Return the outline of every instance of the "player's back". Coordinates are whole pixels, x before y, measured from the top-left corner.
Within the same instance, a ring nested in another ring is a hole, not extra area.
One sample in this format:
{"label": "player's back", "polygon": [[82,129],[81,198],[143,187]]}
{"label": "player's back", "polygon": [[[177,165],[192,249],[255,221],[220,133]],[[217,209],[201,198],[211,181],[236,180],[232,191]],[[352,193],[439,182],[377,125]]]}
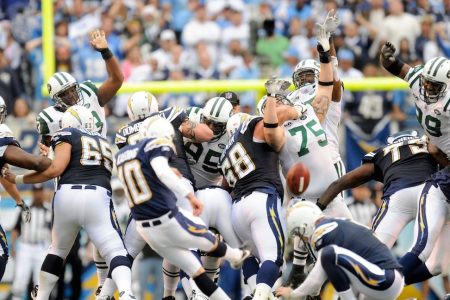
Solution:
{"label": "player's back", "polygon": [[406,188],[418,185],[422,183],[432,174],[437,171],[437,165],[428,152],[426,142],[421,139],[411,139],[402,142],[394,143],[378,149],[375,151],[367,154],[363,159],[363,163],[373,163],[375,166],[375,179],[384,184],[383,193],[384,197],[388,197],[400,189]]}
{"label": "player's back", "polygon": [[119,150],[116,156],[116,161],[118,176],[126,188],[125,189],[131,210],[133,218],[137,220],[142,220],[156,218],[172,210],[176,210],[176,197],[173,192],[162,183],[151,166],[150,162],[154,157],[163,156],[169,158],[174,156],[174,144],[167,139],[159,138],[160,139],[150,138],[141,141],[134,145],[128,145]]}
{"label": "player's back", "polygon": [[426,103],[423,99],[421,92],[420,81],[420,77],[424,68],[424,65],[418,65],[409,71],[405,78],[409,85],[415,101],[417,119],[427,134],[433,144],[443,151],[448,156],[450,156],[450,88],[441,99],[434,103]]}
{"label": "player's back", "polygon": [[305,164],[309,171],[311,180],[307,189],[302,195],[302,198],[311,199],[319,198],[326,189],[334,180],[338,179],[338,174],[333,164],[326,134],[313,110],[311,106],[307,104],[307,113],[300,119],[288,121],[284,123],[285,135],[286,140],[284,145],[280,152],[280,160],[282,171],[285,176],[290,168],[296,163],[301,162]]}
{"label": "player's back", "polygon": [[[311,243],[313,247],[317,251],[329,245],[335,245],[349,250],[384,269],[400,269],[401,265],[397,261],[392,254],[389,248],[379,240],[369,228],[349,220],[338,218],[328,218],[328,217],[318,221],[314,232],[311,237]],[[352,262],[352,257],[349,256],[348,258],[350,265]]]}
{"label": "player's back", "polygon": [[281,198],[283,198],[283,188],[279,174],[279,164],[278,153],[271,148],[266,142],[255,140],[253,136],[256,124],[263,119],[260,117],[255,117],[247,120],[240,126],[236,132],[230,139],[226,148],[223,152],[220,159],[220,165],[223,174],[230,186],[234,188],[234,192],[235,198],[239,198],[252,192],[258,190],[263,190],[269,188],[276,189]]}
{"label": "player's back", "polygon": [[112,151],[108,141],[99,134],[82,129],[70,128],[65,128],[55,133],[52,139],[52,146],[54,150],[58,144],[67,143],[71,145],[71,153],[70,162],[60,177],[59,184],[82,184],[100,186],[108,190],[111,190],[110,182],[113,163]]}
{"label": "player's back", "polygon": [[[171,107],[153,114],[148,117],[158,115],[168,120],[174,126],[175,135],[173,143],[175,146],[176,152],[176,156],[169,161],[170,166],[178,169],[182,175],[194,184],[195,180],[188,163],[183,141],[183,136],[179,129],[181,125],[188,117],[186,112],[184,109],[176,107]],[[115,142],[119,149],[129,144],[131,145],[136,143],[139,138],[139,129],[144,119],[133,121],[122,127],[119,130],[116,134]]]}

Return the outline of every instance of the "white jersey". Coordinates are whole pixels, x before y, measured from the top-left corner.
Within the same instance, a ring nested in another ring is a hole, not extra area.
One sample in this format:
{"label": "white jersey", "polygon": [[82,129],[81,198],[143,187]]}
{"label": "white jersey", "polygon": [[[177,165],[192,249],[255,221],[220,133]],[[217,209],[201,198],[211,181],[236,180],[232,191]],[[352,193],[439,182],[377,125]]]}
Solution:
{"label": "white jersey", "polygon": [[[192,142],[190,139],[184,138],[184,146],[185,150],[191,170],[194,176],[197,188],[200,188],[208,186],[221,186],[222,175],[220,174],[218,165],[220,157],[225,148],[229,140],[228,135],[225,133],[219,137],[208,142],[198,143]],[[187,109],[189,119],[195,122],[200,121],[200,115],[202,110],[194,107]]]}
{"label": "white jersey", "polygon": [[[339,147],[338,128],[340,124],[341,116],[341,103],[337,102],[331,101],[325,120],[324,124],[322,126],[326,133],[329,144],[330,151],[332,158],[333,163],[341,162],[341,155],[340,157]],[[304,104],[311,104],[315,97],[316,93],[316,88],[312,85],[308,85],[292,92],[288,95],[288,99],[295,103],[296,102],[300,102]]]}
{"label": "white jersey", "polygon": [[417,118],[431,142],[444,152],[450,158],[450,90],[448,90],[444,97],[440,99],[435,103],[428,104],[424,101],[422,99],[420,92],[420,76],[423,69],[423,64],[410,69],[405,78],[409,85],[415,102]]}
{"label": "white jersey", "polygon": [[[104,137],[106,137],[107,129],[104,108],[99,104],[98,97],[98,88],[90,81],[85,81],[79,84],[82,98],[79,104],[89,109],[93,115],[95,127],[95,131],[100,133]],[[64,112],[54,106],[50,106],[39,113],[37,117],[37,129],[40,134],[53,136],[55,132],[61,129],[61,123],[60,121]]]}
{"label": "white jersey", "polygon": [[285,177],[290,168],[296,163],[301,162],[305,164],[309,170],[310,176],[310,182],[308,188],[300,197],[307,199],[314,199],[319,198],[332,182],[338,179],[338,174],[333,164],[331,155],[329,142],[326,135],[311,105],[307,104],[307,111],[302,119],[288,121],[284,123],[286,141],[279,155],[282,171]]}

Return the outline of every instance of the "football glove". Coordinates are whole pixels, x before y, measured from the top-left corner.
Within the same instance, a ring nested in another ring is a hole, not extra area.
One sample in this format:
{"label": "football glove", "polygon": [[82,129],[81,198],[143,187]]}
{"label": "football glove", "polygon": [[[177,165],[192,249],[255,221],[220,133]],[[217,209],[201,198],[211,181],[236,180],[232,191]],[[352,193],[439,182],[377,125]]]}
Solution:
{"label": "football glove", "polygon": [[325,29],[328,33],[333,34],[336,30],[340,24],[340,21],[337,15],[337,11],[336,13],[333,9],[329,11],[323,25]]}
{"label": "football glove", "polygon": [[22,221],[26,223],[30,222],[31,218],[31,212],[29,206],[28,207],[22,199],[22,203],[16,205],[21,208],[22,212],[21,214],[22,220]]}
{"label": "football glove", "polygon": [[330,33],[326,30],[324,25],[317,23],[316,23],[314,27],[314,30],[317,41],[319,45],[322,49],[321,49],[318,51],[325,52],[326,52],[330,50],[330,44],[329,40],[330,36]]}
{"label": "football glove", "polygon": [[395,60],[394,54],[396,50],[395,46],[393,45],[389,42],[385,42],[381,50],[381,54],[383,58],[387,63],[388,65],[392,64]]}
{"label": "football glove", "polygon": [[291,83],[288,81],[283,79],[271,78],[265,84],[265,88],[268,96],[274,97],[278,97],[281,96],[286,97],[289,92],[288,89],[290,87]]}

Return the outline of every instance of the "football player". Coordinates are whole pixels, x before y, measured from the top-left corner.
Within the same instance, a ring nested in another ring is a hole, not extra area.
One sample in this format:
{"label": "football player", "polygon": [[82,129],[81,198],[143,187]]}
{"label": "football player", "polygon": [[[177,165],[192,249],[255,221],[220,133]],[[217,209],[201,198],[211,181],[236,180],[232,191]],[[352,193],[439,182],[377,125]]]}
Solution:
{"label": "football player", "polygon": [[52,290],[63,270],[64,262],[81,228],[84,229],[110,268],[112,277],[119,288],[120,299],[135,299],[131,292],[131,263],[123,243],[119,226],[116,219],[111,198],[111,189],[110,182],[113,163],[112,150],[106,139],[99,134],[91,131],[95,128],[94,119],[90,111],[82,106],[71,106],[64,114],[61,120],[63,129],[57,132],[52,139],[52,147],[54,151],[54,158],[49,168],[44,171],[17,176],[7,171],[5,177],[12,182],[29,184],[42,182],[60,176],[58,186],[53,201],[54,216],[52,230],[52,242],[47,255],[43,263],[39,277],[39,288],[35,299],[48,300]]}
{"label": "football player", "polygon": [[[320,116],[326,116],[317,111],[327,111],[327,103],[331,101],[333,86],[333,75],[329,51],[331,47],[328,40],[329,35],[324,26],[317,24],[318,41],[320,46],[321,60],[317,92],[314,99],[319,101],[314,107],[306,103],[306,112],[302,118],[284,123],[283,127],[285,132],[286,142],[280,152],[280,162],[283,175],[286,176],[289,170],[295,163],[300,162],[304,163],[309,171],[311,178],[321,178],[321,180],[311,180],[307,189],[299,198],[287,193],[290,207],[298,201],[310,201],[315,203],[331,183],[339,178],[339,174],[336,170],[333,160],[327,134],[321,125]],[[294,288],[298,286],[305,277],[304,271],[308,254],[309,245],[305,245],[298,236],[294,236],[294,252],[293,267],[286,285],[290,285]],[[351,214],[343,200],[342,195],[338,195],[327,208],[324,212],[328,216],[351,218]],[[295,98],[293,103],[303,103],[299,99]],[[260,111],[264,114],[264,103],[260,107]],[[312,256],[312,251],[309,251]]]}
{"label": "football player", "polygon": [[[117,153],[116,158],[118,175],[124,186],[135,224],[137,230],[143,239],[159,254],[183,270],[192,278],[203,293],[211,299],[229,299],[225,293],[207,276],[201,264],[189,249],[198,248],[213,256],[223,257],[230,261],[233,267],[238,268],[251,252],[232,248],[222,242],[211,232],[207,228],[199,218],[193,217],[201,214],[203,205],[177,174],[169,165],[168,161],[175,155],[175,146],[173,142],[175,138],[175,131],[170,122],[164,118],[155,116],[145,119],[141,127],[142,134],[145,138],[137,144],[124,147]],[[193,210],[193,214],[181,209],[176,205],[177,198],[188,198]]]}
{"label": "football player", "polygon": [[[294,107],[285,105],[276,107],[276,97],[284,96],[290,83],[286,81],[277,79],[272,79],[265,83],[268,94],[265,117],[255,117],[246,119],[237,129],[231,137],[220,159],[220,166],[223,174],[229,186],[233,188],[234,197],[232,211],[232,220],[233,226],[240,240],[253,246],[253,257],[245,262],[243,268],[245,282],[255,289],[254,299],[268,299],[273,285],[278,278],[280,269],[283,263],[284,241],[284,220],[280,217],[283,188],[278,171],[279,167],[278,153],[285,143],[284,130],[279,124],[283,124],[286,120],[299,118],[303,113],[303,106]],[[255,257],[259,259],[261,265],[259,265]]]}
{"label": "football player", "polygon": [[[450,225],[450,164],[449,160],[450,150],[450,126],[446,126],[450,123],[450,60],[444,57],[435,57],[426,62],[425,65],[419,65],[414,68],[402,61],[394,55],[396,49],[391,43],[386,42],[381,49],[380,62],[390,73],[408,82],[415,102],[417,118],[431,142],[442,158],[439,162],[443,168],[432,176],[426,182],[419,200],[416,219],[415,238],[415,243],[408,253],[403,256],[400,261],[403,266],[403,272],[405,276],[405,283],[409,284],[426,280],[436,274],[427,263],[434,247],[442,249],[437,242],[441,232],[447,232],[441,228]],[[447,255],[449,251],[439,251],[440,255]]]}
{"label": "football player", "polygon": [[397,299],[403,288],[403,276],[401,272],[401,266],[386,246],[378,240],[376,236],[367,228],[351,221],[339,218],[326,217],[316,205],[310,202],[299,202],[288,210],[287,217],[288,233],[298,235],[312,245],[318,253],[318,258],[307,278],[297,289],[293,290],[289,287],[280,287],[277,291],[277,296],[281,296],[285,299],[304,299],[310,295],[318,296],[322,286],[328,278],[342,300],[357,300],[354,291],[363,294],[371,299]]}
{"label": "football player", "polygon": [[[0,95],[0,169],[3,169],[8,164],[22,168],[40,171],[47,169],[51,162],[48,158],[32,155],[21,149],[19,143],[14,137],[8,126],[4,123],[7,112],[7,108],[4,100]],[[17,205],[21,208],[24,221],[29,222],[31,218],[31,214],[29,208],[21,198],[20,194],[15,184],[8,181],[3,178],[0,178],[0,182],[8,193],[15,200]],[[8,248],[7,239],[2,227],[0,225],[0,281],[3,276],[9,255]]]}

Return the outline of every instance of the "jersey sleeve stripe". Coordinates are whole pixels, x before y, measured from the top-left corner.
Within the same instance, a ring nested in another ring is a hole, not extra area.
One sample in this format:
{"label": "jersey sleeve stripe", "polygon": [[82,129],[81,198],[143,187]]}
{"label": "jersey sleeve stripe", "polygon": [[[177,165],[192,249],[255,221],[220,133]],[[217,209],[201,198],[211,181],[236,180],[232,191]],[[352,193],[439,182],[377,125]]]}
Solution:
{"label": "jersey sleeve stripe", "polygon": [[447,109],[450,104],[450,98],[445,105],[444,107],[444,111],[447,111]]}
{"label": "jersey sleeve stripe", "polygon": [[83,86],[80,85],[81,90],[85,92],[90,98],[91,94],[87,88]]}
{"label": "jersey sleeve stripe", "polygon": [[418,79],[420,78],[421,72],[418,71],[416,72],[412,75],[408,81],[409,83],[410,88],[412,88]]}
{"label": "jersey sleeve stripe", "polygon": [[51,122],[53,122],[53,120],[48,113],[44,110],[43,109],[42,114]]}
{"label": "jersey sleeve stripe", "polygon": [[417,67],[411,68],[411,69],[407,74],[407,82],[410,82],[411,81],[413,76],[420,72],[423,68],[423,65],[419,65],[421,66],[415,66]]}

